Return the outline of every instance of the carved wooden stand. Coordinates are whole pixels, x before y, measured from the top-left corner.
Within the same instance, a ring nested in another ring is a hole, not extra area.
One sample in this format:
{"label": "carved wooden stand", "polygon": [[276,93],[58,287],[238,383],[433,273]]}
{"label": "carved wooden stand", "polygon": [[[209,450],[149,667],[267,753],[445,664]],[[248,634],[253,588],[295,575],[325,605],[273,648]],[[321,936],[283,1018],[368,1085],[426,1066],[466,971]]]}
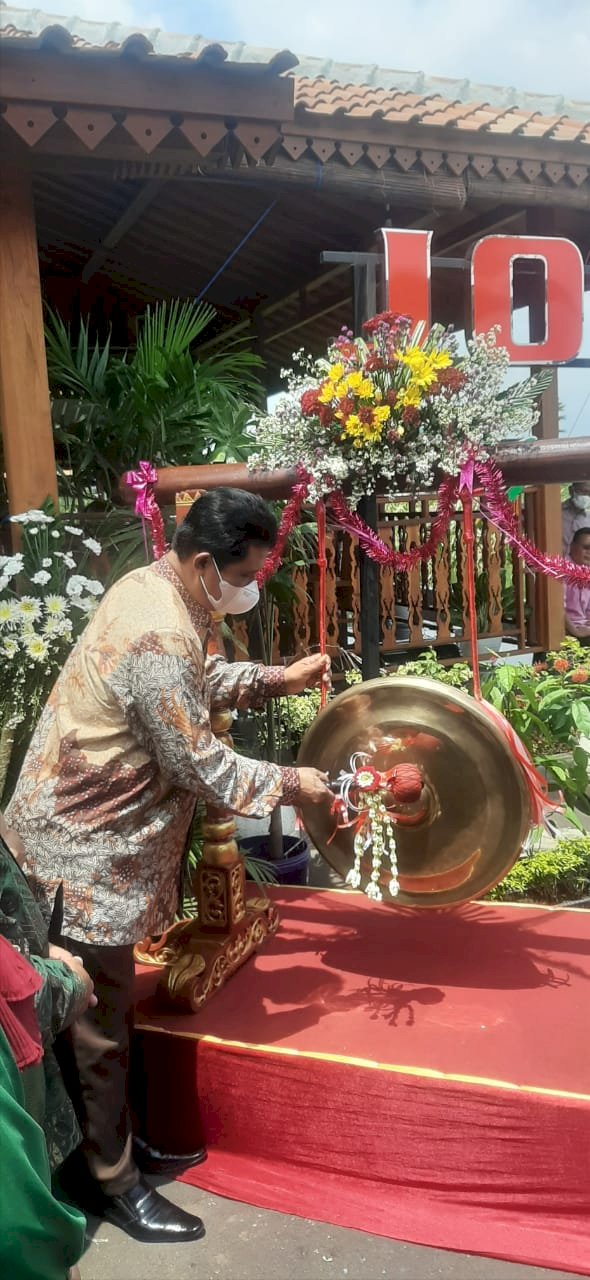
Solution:
{"label": "carved wooden stand", "polygon": [[[276,907],[266,898],[247,898],[244,863],[235,840],[236,824],[232,815],[207,805],[202,831],[204,843],[202,857],[196,870],[195,887],[198,909],[198,920],[187,919],[174,925],[157,939],[146,939],[135,947],[135,958],[142,963],[161,966],[162,971],[157,990],[158,999],[163,1003],[185,1012],[196,1012],[250,956],[255,953],[278,928],[279,916]],[[233,741],[229,731],[232,723],[232,711],[218,711],[211,714],[211,729],[221,742],[232,748]],[[224,652],[221,638],[217,632],[213,643],[216,652]],[[177,503],[177,516],[186,513],[185,501]]]}

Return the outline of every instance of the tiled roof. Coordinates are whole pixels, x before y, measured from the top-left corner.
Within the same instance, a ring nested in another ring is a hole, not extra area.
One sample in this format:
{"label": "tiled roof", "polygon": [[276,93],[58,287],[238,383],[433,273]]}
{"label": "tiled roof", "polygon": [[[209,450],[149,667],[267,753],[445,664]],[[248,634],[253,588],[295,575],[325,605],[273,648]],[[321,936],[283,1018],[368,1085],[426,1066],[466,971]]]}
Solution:
{"label": "tiled roof", "polygon": [[437,93],[430,94],[323,80],[312,80],[296,77],[296,107],[316,116],[343,116],[360,120],[375,119],[393,123],[409,123],[506,135],[515,134],[532,138],[547,138],[560,142],[584,142],[590,144],[590,104],[575,103],[576,115],[556,112],[552,101],[553,112],[546,114],[539,106],[493,105],[488,101],[464,101]]}
{"label": "tiled roof", "polygon": [[159,28],[140,30],[115,23],[90,22],[76,17],[50,15],[40,11],[13,8],[2,2],[0,6],[0,41],[83,52],[100,50],[112,54],[182,58],[217,65],[263,66],[269,73],[291,72],[295,66],[295,106],[304,114],[413,124],[506,135],[590,144],[590,102],[571,101],[561,96],[529,93],[503,87],[471,84],[468,80],[454,80],[372,66],[338,63],[328,59],[311,58],[234,42],[213,42],[201,36],[174,35]]}

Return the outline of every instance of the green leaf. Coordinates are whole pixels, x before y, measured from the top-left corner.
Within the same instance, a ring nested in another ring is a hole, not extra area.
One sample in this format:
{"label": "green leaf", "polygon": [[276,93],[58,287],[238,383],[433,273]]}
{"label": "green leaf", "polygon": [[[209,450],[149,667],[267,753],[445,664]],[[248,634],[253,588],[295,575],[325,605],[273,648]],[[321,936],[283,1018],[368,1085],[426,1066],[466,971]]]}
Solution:
{"label": "green leaf", "polygon": [[590,708],[587,702],[582,699],[574,700],[571,710],[572,718],[578,732],[586,737],[590,735]]}

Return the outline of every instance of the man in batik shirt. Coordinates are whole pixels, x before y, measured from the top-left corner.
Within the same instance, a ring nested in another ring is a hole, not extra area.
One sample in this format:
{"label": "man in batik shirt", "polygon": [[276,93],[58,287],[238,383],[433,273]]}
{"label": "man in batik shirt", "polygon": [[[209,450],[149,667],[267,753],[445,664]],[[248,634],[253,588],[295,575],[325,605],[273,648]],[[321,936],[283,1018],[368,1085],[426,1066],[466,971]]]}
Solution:
{"label": "man in batik shirt", "polygon": [[126,1094],[134,975],[133,946],[139,939],[170,927],[177,909],[180,869],[197,798],[238,814],[262,818],[280,804],[329,799],[325,776],[315,770],[286,768],[241,757],[212,735],[210,709],[260,706],[270,696],[299,692],[329,679],[327,659],[313,656],[283,670],[205,656],[214,614],[247,612],[257,600],[256,575],[276,540],[276,520],[258,496],[221,488],[199,498],[176,533],[170,553],[156,564],[133,571],[109,590],[59,677],[35,732],[7,816],[25,843],[25,872],[53,920],[53,940],[79,955],[93,980],[98,1003],[72,1028],[63,1062],[84,1134],[83,1151],[103,1216],[140,1240],[194,1240],[205,1234],[202,1222],[171,1205],[143,1180],[135,1159]]}

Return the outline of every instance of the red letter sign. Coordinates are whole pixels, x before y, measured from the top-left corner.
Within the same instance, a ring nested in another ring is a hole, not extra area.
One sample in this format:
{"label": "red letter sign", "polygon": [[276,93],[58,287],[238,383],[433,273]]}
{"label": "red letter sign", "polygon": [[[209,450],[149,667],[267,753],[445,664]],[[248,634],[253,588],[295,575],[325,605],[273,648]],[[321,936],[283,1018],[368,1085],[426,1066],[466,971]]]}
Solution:
{"label": "red letter sign", "polygon": [[381,228],[384,244],[385,268],[385,309],[410,317],[416,324],[422,321],[430,328],[430,247],[433,231]]}
{"label": "red letter sign", "polygon": [[[559,364],[574,359],[578,354],[582,343],[583,315],[584,267],[580,252],[574,243],[564,238],[492,235],[481,240],[474,247],[471,266],[472,286],[473,329],[475,333],[484,333],[499,325],[498,343],[508,349],[511,364]],[[542,260],[545,270],[545,336],[542,342],[515,343],[512,336],[513,267],[515,259],[528,258]]]}

